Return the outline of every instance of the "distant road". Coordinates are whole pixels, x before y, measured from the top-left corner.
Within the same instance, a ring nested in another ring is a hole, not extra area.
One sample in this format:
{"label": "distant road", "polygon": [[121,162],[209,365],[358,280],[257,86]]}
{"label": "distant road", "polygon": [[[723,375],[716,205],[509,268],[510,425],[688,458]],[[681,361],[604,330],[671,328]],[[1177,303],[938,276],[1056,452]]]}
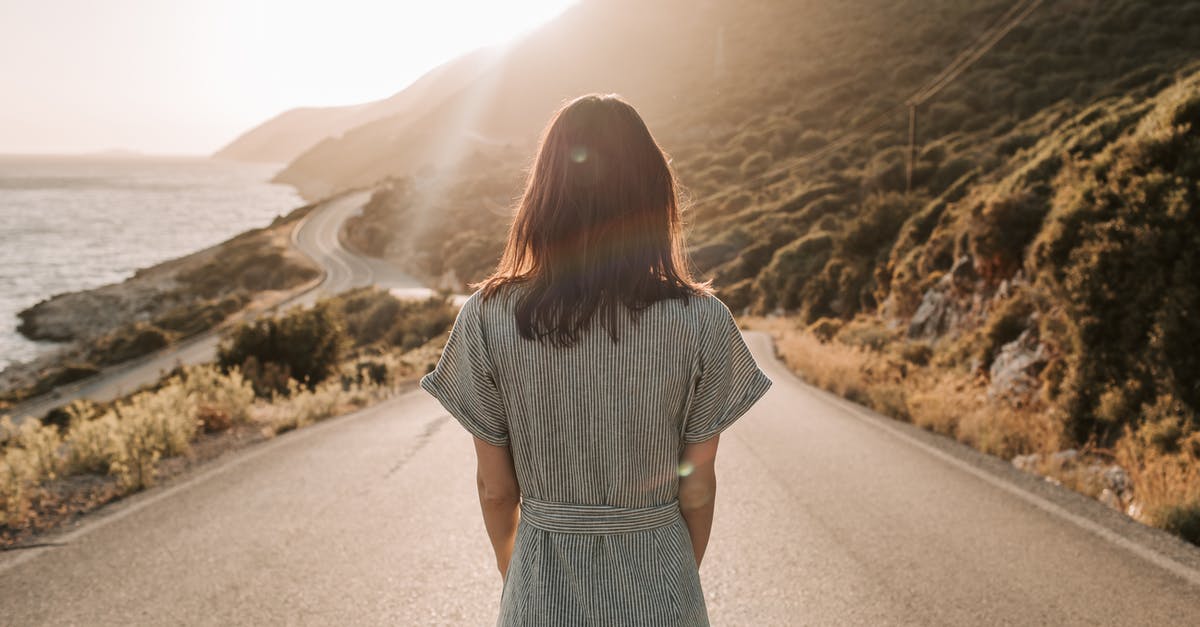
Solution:
{"label": "distant road", "polygon": [[[314,208],[293,230],[292,241],[295,246],[322,267],[324,276],[314,286],[280,304],[279,308],[300,304],[310,305],[323,296],[335,294],[350,288],[373,284],[406,293],[428,292],[417,280],[380,260],[357,256],[342,247],[338,235],[342,222],[362,209],[369,197],[370,191],[357,191],[335,197]],[[213,331],[189,339],[148,356],[106,369],[97,375],[18,405],[8,412],[18,421],[27,415],[40,416],[52,409],[79,398],[107,401],[159,379],[162,374],[181,364],[187,365],[214,361],[221,332]]]}
{"label": "distant road", "polygon": [[[774,385],[759,404],[722,436],[717,465],[720,479],[713,536],[701,574],[713,625],[1200,625],[1200,551],[1156,530],[1148,529],[1095,502],[950,441],[875,414],[799,382],[773,355],[768,337],[751,332],[746,339]],[[501,591],[478,512],[471,439],[430,396],[416,389],[379,405],[276,438],[210,462],[195,473],[107,507],[43,546],[0,554],[0,622],[16,625],[275,625],[493,625]]]}

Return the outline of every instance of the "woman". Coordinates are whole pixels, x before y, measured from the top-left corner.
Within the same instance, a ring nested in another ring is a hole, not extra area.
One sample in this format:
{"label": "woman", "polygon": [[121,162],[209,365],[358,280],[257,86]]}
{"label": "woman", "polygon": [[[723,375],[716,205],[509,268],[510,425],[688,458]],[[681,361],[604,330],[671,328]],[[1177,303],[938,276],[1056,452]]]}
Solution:
{"label": "woman", "polygon": [[498,268],[463,305],[437,367],[420,381],[474,437],[480,505],[503,582],[500,625],[706,625],[708,621],[698,571],[710,534],[716,485],[714,466],[719,434],[749,409],[772,385],[753,360],[727,307],[687,271],[674,178],[666,157],[635,110],[616,96],[585,95],[558,111],[544,134]]}

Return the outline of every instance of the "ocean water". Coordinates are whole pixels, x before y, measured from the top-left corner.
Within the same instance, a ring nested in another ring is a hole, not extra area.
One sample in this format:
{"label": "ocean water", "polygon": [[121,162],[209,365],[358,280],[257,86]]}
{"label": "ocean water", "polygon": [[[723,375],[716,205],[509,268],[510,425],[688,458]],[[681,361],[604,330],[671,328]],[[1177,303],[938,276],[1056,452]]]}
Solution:
{"label": "ocean water", "polygon": [[275,217],[304,204],[293,188],[267,182],[282,165],[251,164],[196,158],[133,158],[0,156],[0,370],[17,361],[27,361],[57,344],[29,341],[17,333],[17,312],[55,294],[123,281],[138,269],[210,246],[248,229],[265,226]]}

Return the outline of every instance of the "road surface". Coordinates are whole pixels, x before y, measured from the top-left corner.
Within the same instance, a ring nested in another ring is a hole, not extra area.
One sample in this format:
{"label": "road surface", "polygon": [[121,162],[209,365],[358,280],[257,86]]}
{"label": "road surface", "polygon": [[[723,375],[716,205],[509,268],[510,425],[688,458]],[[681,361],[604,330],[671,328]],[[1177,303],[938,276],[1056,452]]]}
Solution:
{"label": "road surface", "polygon": [[[322,279],[310,288],[282,303],[278,308],[300,304],[310,305],[321,297],[338,293],[347,289],[373,284],[393,290],[399,294],[419,295],[430,292],[411,276],[379,260],[360,257],[346,250],[340,243],[339,230],[345,219],[360,211],[369,198],[369,191],[356,191],[332,198],[316,208],[294,228],[292,235],[292,244],[320,265],[324,271]],[[28,416],[41,416],[52,408],[64,405],[77,398],[107,401],[158,380],[162,374],[181,364],[187,365],[214,361],[221,336],[219,332],[209,332],[190,339],[148,356],[109,368],[97,375],[18,405],[8,412],[18,419]]]}
{"label": "road surface", "polygon": [[[1093,501],[947,440],[885,418],[802,384],[775,359],[766,336],[749,333],[748,342],[775,385],[765,398],[723,437],[717,467],[722,480],[711,546],[701,573],[712,617],[716,625],[876,624],[881,625],[1043,624],[1200,625],[1200,551],[1160,532],[1143,527]],[[176,481],[109,506],[37,546],[0,553],[0,624],[56,624],[487,624],[494,621],[500,587],[477,511],[470,439],[433,399],[416,389],[388,402],[227,455]],[[418,282],[380,262],[355,256],[338,243],[338,229],[366,200],[365,192],[338,197],[317,209],[294,231],[294,243],[327,270],[322,284],[296,298],[299,303],[371,282],[411,293]],[[174,363],[210,360],[216,339],[206,338],[94,382],[75,392],[99,397],[151,380]]]}
{"label": "road surface", "polygon": [[[720,484],[713,535],[701,575],[714,625],[1200,625],[1200,551],[1164,534],[1138,525],[1101,505],[949,441],[885,418],[802,384],[773,357],[768,337],[754,333],[747,336],[756,357],[775,385],[751,411],[723,435],[717,462]],[[396,625],[493,625],[501,589],[477,510],[471,439],[428,394],[415,389],[385,403],[214,460],[195,474],[113,505],[43,546],[0,554],[0,620],[7,624]]]}

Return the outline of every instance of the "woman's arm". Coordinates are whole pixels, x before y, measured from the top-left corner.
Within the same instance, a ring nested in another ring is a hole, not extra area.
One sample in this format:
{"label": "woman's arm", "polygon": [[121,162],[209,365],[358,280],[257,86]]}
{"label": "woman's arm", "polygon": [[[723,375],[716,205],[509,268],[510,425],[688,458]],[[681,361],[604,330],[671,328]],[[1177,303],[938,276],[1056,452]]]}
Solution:
{"label": "woman's arm", "polygon": [[477,484],[480,504],[485,526],[494,550],[500,575],[505,578],[511,558],[519,516],[520,489],[517,480],[510,450],[507,446],[501,447],[490,444],[475,436],[474,441],[477,458]]}
{"label": "woman's arm", "polygon": [[714,511],[716,490],[715,459],[718,446],[719,436],[715,436],[703,442],[685,445],[680,466],[679,498],[681,510],[691,538],[697,566],[701,564],[709,539]]}

